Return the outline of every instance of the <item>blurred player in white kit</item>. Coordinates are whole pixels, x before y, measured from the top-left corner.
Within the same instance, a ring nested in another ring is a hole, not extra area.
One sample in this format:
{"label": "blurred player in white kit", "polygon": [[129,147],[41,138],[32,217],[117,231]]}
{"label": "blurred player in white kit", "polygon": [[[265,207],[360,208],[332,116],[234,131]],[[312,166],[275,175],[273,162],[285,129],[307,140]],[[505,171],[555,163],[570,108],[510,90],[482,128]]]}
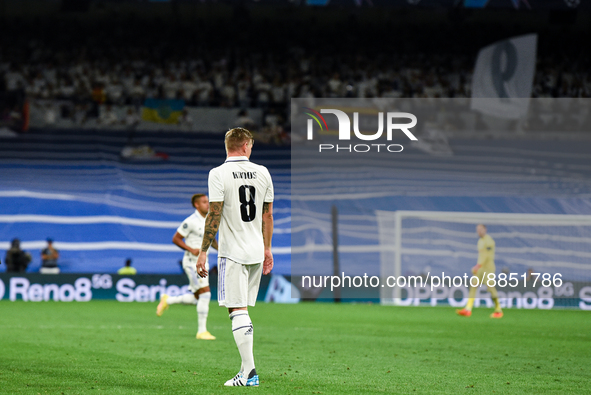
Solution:
{"label": "blurred player in white kit", "polygon": [[[172,304],[197,304],[198,328],[196,338],[200,340],[215,340],[215,336],[211,335],[206,326],[211,294],[208,279],[199,277],[196,271],[196,264],[203,238],[205,226],[205,219],[209,209],[209,201],[207,196],[203,194],[196,194],[192,196],[191,201],[195,211],[192,215],[186,218],[179,227],[173,237],[173,243],[185,251],[182,263],[183,268],[189,280],[189,289],[191,293],[178,296],[171,296],[163,294],[157,307],[157,315],[161,316],[166,309]],[[219,248],[214,238],[212,245],[215,249]],[[209,268],[208,262],[206,261],[207,268]]]}

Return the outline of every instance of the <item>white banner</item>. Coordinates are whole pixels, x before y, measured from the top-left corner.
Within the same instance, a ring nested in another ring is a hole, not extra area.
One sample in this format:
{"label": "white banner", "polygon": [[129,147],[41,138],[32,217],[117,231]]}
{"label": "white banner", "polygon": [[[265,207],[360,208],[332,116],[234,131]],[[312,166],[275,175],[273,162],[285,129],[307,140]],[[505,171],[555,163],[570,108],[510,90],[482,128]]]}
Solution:
{"label": "white banner", "polygon": [[472,84],[472,109],[479,111],[484,114],[509,119],[516,119],[524,117],[527,113],[532,90],[536,59],[537,34],[529,34],[494,43],[480,50],[476,62]]}

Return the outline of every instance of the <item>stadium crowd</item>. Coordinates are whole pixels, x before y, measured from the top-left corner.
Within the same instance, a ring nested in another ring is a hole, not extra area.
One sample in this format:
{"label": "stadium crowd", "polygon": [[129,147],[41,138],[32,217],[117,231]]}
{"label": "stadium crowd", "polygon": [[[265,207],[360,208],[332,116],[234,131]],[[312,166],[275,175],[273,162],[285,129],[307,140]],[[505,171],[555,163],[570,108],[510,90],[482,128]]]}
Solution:
{"label": "stadium crowd", "polygon": [[[393,30],[391,35],[400,37],[402,45],[376,43],[373,37],[388,34],[389,26],[385,25],[356,34],[342,27],[330,31],[317,28],[310,34],[297,34],[285,27],[273,25],[266,36],[264,49],[257,45],[263,38],[260,32],[249,30],[241,35],[242,23],[229,24],[223,33],[209,23],[195,31],[165,29],[166,34],[153,33],[144,23],[107,26],[99,30],[75,24],[52,26],[50,34],[40,34],[44,26],[31,26],[18,38],[3,34],[1,39],[0,72],[6,90],[24,89],[28,97],[44,99],[63,99],[112,104],[140,105],[145,98],[184,99],[187,104],[197,106],[284,108],[291,97],[469,97],[473,67],[478,49],[496,40],[523,32],[507,30],[491,35],[475,34],[473,27],[461,33],[452,30],[444,35],[448,39],[437,38],[436,27],[406,31]],[[579,47],[573,51],[569,33],[548,32],[540,34],[537,71],[533,91],[533,97],[591,97],[590,57]],[[321,38],[313,45],[306,41],[315,35]],[[225,41],[233,35],[241,36],[238,40]],[[346,47],[357,47],[354,56]]]}
{"label": "stadium crowd", "polygon": [[[316,55],[296,50],[289,59],[258,59],[254,56],[231,61],[227,55],[207,61],[198,57],[185,60],[157,63],[141,60],[115,58],[95,61],[82,57],[70,63],[57,62],[53,60],[23,64],[4,62],[0,65],[7,90],[24,89],[28,97],[42,99],[92,100],[99,103],[138,105],[146,98],[183,99],[187,104],[196,106],[255,107],[284,106],[291,97],[412,97],[416,98],[469,97],[471,93],[472,57],[431,56],[407,55],[400,56],[385,67],[376,62],[364,62],[360,59],[350,62],[336,55],[328,59],[319,59]],[[533,90],[533,97],[591,97],[591,72],[563,69],[550,60],[541,59]],[[333,63],[332,72],[322,73],[322,62]]]}

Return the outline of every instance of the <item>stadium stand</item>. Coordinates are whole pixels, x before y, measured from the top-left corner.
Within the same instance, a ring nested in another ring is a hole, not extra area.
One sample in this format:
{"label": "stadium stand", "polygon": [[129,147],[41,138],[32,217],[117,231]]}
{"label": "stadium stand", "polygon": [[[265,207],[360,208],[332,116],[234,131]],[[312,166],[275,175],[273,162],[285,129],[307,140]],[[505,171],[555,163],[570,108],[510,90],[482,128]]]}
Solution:
{"label": "stadium stand", "polygon": [[[571,26],[550,26],[537,14],[491,12],[481,19],[456,20],[453,15],[374,11],[366,14],[335,10],[314,16],[292,8],[283,14],[237,7],[232,12],[218,10],[220,15],[197,14],[188,22],[177,15],[140,18],[114,12],[106,17],[60,19],[52,16],[38,20],[9,20],[0,26],[0,82],[7,92],[24,91],[31,100],[65,100],[74,103],[76,110],[61,117],[99,118],[107,105],[126,105],[138,111],[146,98],[182,99],[191,106],[236,108],[258,107],[264,120],[271,109],[284,115],[279,122],[289,129],[288,104],[290,97],[410,97],[415,98],[470,97],[472,68],[479,49],[495,41],[534,31],[540,35],[532,97],[591,97],[589,31],[584,22]],[[139,271],[160,272],[176,271],[179,253],[169,240],[179,221],[191,211],[186,202],[191,194],[206,186],[205,173],[223,158],[223,148],[212,141],[214,135],[137,132],[136,141],[168,155],[169,159],[123,161],[120,154],[127,140],[121,131],[35,129],[12,140],[2,140],[2,196],[6,226],[0,241],[20,236],[28,249],[41,248],[42,241],[51,234],[62,253],[62,271],[115,271],[124,255],[133,257]],[[294,253],[306,254],[306,266],[318,271],[330,270],[330,199],[334,199],[340,210],[342,268],[355,272],[363,261],[368,272],[378,272],[378,228],[373,210],[495,211],[589,214],[589,168],[586,160],[589,144],[585,141],[543,141],[525,138],[510,142],[466,139],[450,139],[447,144],[452,156],[436,156],[410,144],[403,160],[394,159],[394,168],[403,170],[380,180],[358,168],[351,179],[334,179],[336,174],[313,169],[307,174],[290,173],[286,148],[257,145],[253,158],[270,167],[277,186],[277,273],[289,273],[290,178],[292,174],[299,196],[311,193],[322,198],[294,202],[293,213],[301,213],[305,223],[294,224]],[[90,228],[77,222],[84,215],[109,216]],[[115,243],[116,249],[90,243]],[[368,241],[358,253],[359,239]],[[366,196],[370,185],[376,196]],[[492,176],[483,179],[481,170]]]}
{"label": "stadium stand", "polygon": [[[53,20],[7,22],[0,27],[2,50],[0,72],[8,90],[24,89],[30,98],[47,99],[65,99],[117,104],[141,104],[145,98],[184,99],[188,105],[234,107],[277,107],[283,110],[290,97],[470,97],[472,68],[476,54],[481,47],[508,37],[537,31],[540,36],[537,70],[532,97],[591,97],[591,78],[587,34],[585,30],[575,34],[572,30],[532,25],[521,19],[515,26],[497,24],[498,20],[458,24],[445,19],[432,23],[408,24],[399,14],[388,20],[367,21],[355,16],[344,17],[333,11],[330,19],[321,24],[315,18],[294,12],[291,19],[251,16],[245,11],[240,16],[226,17],[222,33],[218,22],[207,19],[187,25],[163,21],[153,22],[158,28],[152,28],[150,23],[131,18],[123,24],[111,19],[90,22],[73,20],[63,23]],[[228,37],[241,39],[228,46]],[[8,34],[17,29],[22,33],[18,37]],[[258,42],[267,42],[263,53]],[[396,37],[393,41],[383,39],[388,37]],[[349,53],[355,47],[355,56]]]}

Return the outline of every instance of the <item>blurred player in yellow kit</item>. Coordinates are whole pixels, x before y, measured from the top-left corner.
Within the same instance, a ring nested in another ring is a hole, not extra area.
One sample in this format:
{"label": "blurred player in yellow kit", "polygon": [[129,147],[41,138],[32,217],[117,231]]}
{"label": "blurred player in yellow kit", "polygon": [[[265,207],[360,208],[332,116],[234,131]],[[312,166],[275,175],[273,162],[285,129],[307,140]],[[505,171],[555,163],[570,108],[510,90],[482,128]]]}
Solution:
{"label": "blurred player in yellow kit", "polygon": [[[495,252],[495,243],[491,236],[487,234],[487,229],[485,225],[479,224],[476,228],[476,232],[480,238],[477,243],[478,255],[478,259],[477,263],[472,269],[472,273],[479,279],[479,283],[482,282],[486,284],[488,274],[496,271],[494,260]],[[478,286],[474,287],[470,286],[469,297],[467,304],[464,309],[455,311],[459,315],[468,317],[471,316],[473,306]],[[502,318],[503,314],[500,305],[496,288],[492,287],[487,287],[490,293],[496,308],[490,317],[493,318]]]}

